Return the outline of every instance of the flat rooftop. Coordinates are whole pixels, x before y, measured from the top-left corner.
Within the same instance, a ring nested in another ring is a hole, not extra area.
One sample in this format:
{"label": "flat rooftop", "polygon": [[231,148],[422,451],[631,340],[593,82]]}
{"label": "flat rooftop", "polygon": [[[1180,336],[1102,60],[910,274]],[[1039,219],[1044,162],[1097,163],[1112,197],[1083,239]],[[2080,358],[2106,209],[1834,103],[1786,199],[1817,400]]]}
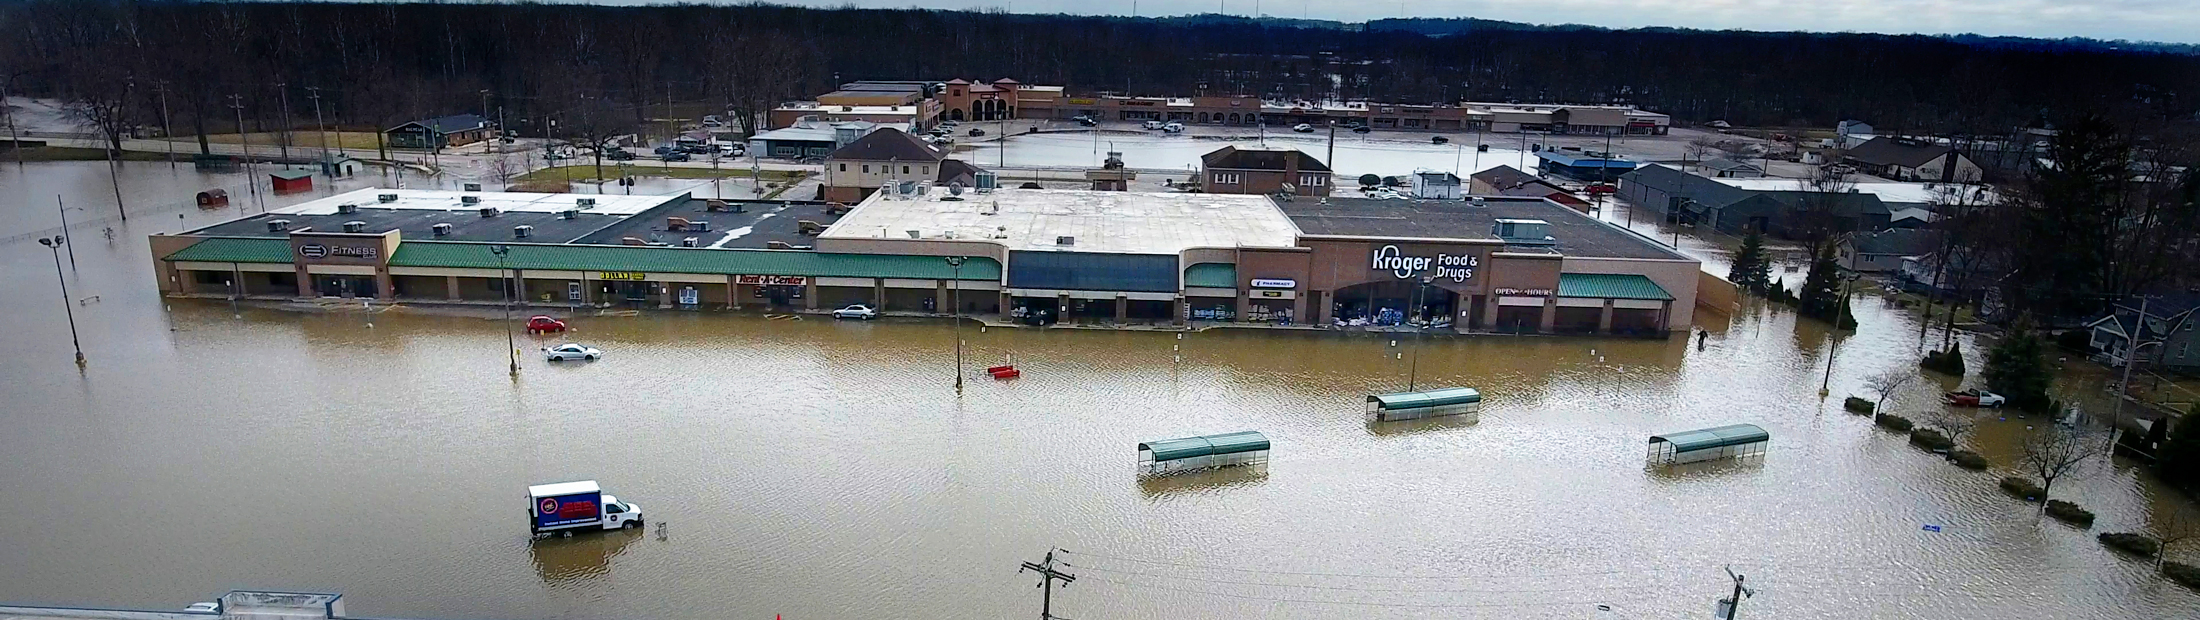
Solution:
{"label": "flat rooftop", "polygon": [[[397,230],[405,239],[436,239],[458,241],[516,241],[515,226],[532,226],[527,242],[546,243],[567,243],[649,211],[689,200],[688,195],[644,196],[419,190],[361,189],[198,229],[186,234],[211,236],[285,238],[294,231],[342,232],[344,222],[361,221],[369,234]],[[441,223],[451,224],[450,234],[438,237],[432,226]],[[289,220],[285,230],[269,230],[268,223],[273,220]],[[559,217],[559,210],[579,209],[573,220]],[[480,208],[497,207],[496,217],[481,217]],[[478,196],[479,204],[464,204],[460,196]],[[580,199],[596,199],[595,207],[580,208]],[[341,205],[358,206],[356,213],[340,213]],[[387,203],[380,200],[382,195],[395,195],[396,199]]]}
{"label": "flat rooftop", "polygon": [[[710,212],[707,199],[690,199],[669,203],[652,211],[614,223],[572,241],[572,243],[618,245],[631,236],[647,244],[678,245],[687,237],[696,237],[698,247],[763,249],[775,240],[796,247],[814,245],[814,238],[799,233],[799,221],[806,220],[829,226],[840,218],[826,213],[827,202],[818,201],[776,200],[726,200],[728,211]],[[694,222],[708,222],[708,231],[673,231],[669,229],[670,217],[678,217]]]}
{"label": "flat rooftop", "polygon": [[[1540,198],[1484,196],[1484,207],[1460,200],[1391,200],[1331,197],[1325,201],[1302,199],[1278,203],[1282,209],[1305,234],[1399,238],[1496,240],[1493,230],[1496,219],[1539,219],[1550,223],[1548,234],[1556,240],[1556,245],[1547,247],[1567,256],[1602,258],[1688,259],[1659,243]],[[1544,246],[1520,246],[1524,249]]]}
{"label": "flat rooftop", "polygon": [[[966,192],[956,198],[943,188],[933,188],[925,194],[898,198],[876,193],[828,229],[821,238],[836,239],[890,238],[911,239],[911,230],[921,239],[991,240],[1013,250],[1033,250],[1172,255],[1194,247],[1294,247],[1298,230],[1290,219],[1265,195],[1002,189],[987,193]],[[1073,237],[1071,245],[1057,245],[1058,237]]]}

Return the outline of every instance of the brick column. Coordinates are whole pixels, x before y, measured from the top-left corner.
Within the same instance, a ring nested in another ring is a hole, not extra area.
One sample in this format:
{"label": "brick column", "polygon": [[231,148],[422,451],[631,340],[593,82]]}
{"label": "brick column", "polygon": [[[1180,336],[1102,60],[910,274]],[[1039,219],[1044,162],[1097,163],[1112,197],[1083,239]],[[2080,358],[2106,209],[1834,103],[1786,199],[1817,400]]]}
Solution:
{"label": "brick column", "polygon": [[527,307],[533,304],[528,297],[528,292],[522,270],[516,269],[510,269],[511,276],[512,298],[517,302],[516,307]]}
{"label": "brick column", "polygon": [[740,294],[740,285],[737,284],[733,275],[726,275],[726,281],[728,294],[727,303],[729,309],[736,310],[740,309],[740,301],[742,297]]}
{"label": "brick column", "polygon": [[1610,299],[1605,299],[1600,314],[1596,332],[1599,334],[1609,334],[1612,330],[1612,323],[1614,311],[1614,301]]}
{"label": "brick column", "polygon": [[1186,323],[1186,308],[1185,301],[1182,295],[1178,295],[1173,299],[1171,303],[1172,323],[1177,326],[1184,326]]}
{"label": "brick column", "polygon": [[1549,333],[1554,332],[1557,306],[1555,297],[1547,297],[1543,306],[1539,326],[1539,333]]}
{"label": "brick column", "polygon": [[460,291],[460,281],[458,276],[446,276],[446,292],[448,300],[459,300],[461,296]]}
{"label": "brick column", "polygon": [[804,307],[809,310],[814,310],[818,309],[818,287],[814,277],[805,280],[804,289]]}
{"label": "brick column", "polygon": [[1059,322],[1065,321],[1068,317],[1071,307],[1071,301],[1067,293],[1057,294],[1057,309],[1055,313],[1055,320]]}
{"label": "brick column", "polygon": [[376,284],[376,299],[385,301],[393,300],[395,296],[394,281],[386,266],[377,267],[374,277]]}
{"label": "brick column", "polygon": [[1497,323],[1497,318],[1501,308],[1499,301],[1500,296],[1495,294],[1490,294],[1485,296],[1485,301],[1483,307],[1483,326],[1490,327],[1494,327]]}
{"label": "brick column", "polygon": [[1127,321],[1127,297],[1119,294],[1116,298],[1114,303],[1115,307],[1114,315],[1116,323],[1123,323]]}
{"label": "brick column", "polygon": [[[949,280],[936,280],[935,287],[935,301],[933,314],[946,314],[956,311],[949,286]],[[942,308],[950,312],[941,312]]]}
{"label": "brick column", "polygon": [[1250,302],[1249,297],[1250,291],[1244,290],[1239,290],[1235,296],[1234,301],[1234,311],[1235,315],[1233,321],[1238,322],[1246,321],[1249,314]]}
{"label": "brick column", "polygon": [[659,309],[668,309],[674,307],[675,293],[675,283],[667,282],[658,283],[659,289]]}
{"label": "brick column", "polygon": [[878,310],[882,312],[886,309],[886,290],[883,278],[874,278],[874,309]]}
{"label": "brick column", "polygon": [[313,288],[312,276],[303,264],[295,267],[296,280],[298,291],[298,297],[305,298],[315,297],[315,292]]}

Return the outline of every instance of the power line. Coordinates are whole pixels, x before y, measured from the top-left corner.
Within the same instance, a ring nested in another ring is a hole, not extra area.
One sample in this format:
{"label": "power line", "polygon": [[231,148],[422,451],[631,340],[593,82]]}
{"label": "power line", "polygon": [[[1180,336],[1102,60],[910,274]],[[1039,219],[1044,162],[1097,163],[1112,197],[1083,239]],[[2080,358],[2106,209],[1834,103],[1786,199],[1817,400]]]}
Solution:
{"label": "power line", "polygon": [[1056,551],[1050,550],[1042,563],[1022,562],[1018,572],[1032,571],[1039,573],[1042,582],[1038,585],[1043,589],[1042,609],[1041,620],[1052,620],[1051,607],[1051,592],[1055,581],[1061,581],[1064,587],[1076,580],[1076,576],[1061,572],[1054,568]]}

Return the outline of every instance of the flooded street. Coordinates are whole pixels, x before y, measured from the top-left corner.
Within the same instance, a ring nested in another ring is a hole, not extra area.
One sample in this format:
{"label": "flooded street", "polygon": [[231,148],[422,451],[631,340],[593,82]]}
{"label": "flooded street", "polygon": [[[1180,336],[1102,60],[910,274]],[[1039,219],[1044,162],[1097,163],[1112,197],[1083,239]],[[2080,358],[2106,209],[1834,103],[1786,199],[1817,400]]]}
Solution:
{"label": "flooded street", "polygon": [[[1710,341],[1532,337],[1428,338],[1219,329],[1191,334],[963,327],[970,372],[1012,359],[1024,376],[953,389],[955,329],[945,320],[886,319],[871,323],[675,311],[573,319],[572,339],[605,349],[603,361],[552,365],[529,353],[561,339],[520,335],[522,374],[507,376],[504,327],[489,314],[420,308],[305,313],[159,298],[144,235],[236,216],[187,206],[197,189],[242,186],[242,177],[125,163],[124,195],[145,201],[146,216],[75,228],[76,268],[62,257],[89,366],[74,366],[51,254],[26,236],[53,226],[53,193],[101,218],[115,208],[103,163],[74,161],[0,170],[0,346],[13,359],[0,369],[0,482],[1,562],[0,601],[171,610],[233,588],[342,592],[353,615],[418,618],[1024,617],[1038,612],[1037,580],[1015,568],[1059,547],[1078,581],[1054,594],[1054,612],[1070,618],[1581,618],[1602,603],[1630,618],[1701,618],[1731,586],[1721,566],[1748,574],[1755,618],[2190,618],[2200,596],[2099,545],[2095,533],[2136,530],[2191,506],[2125,462],[2095,462],[2054,491],[2100,514],[2092,531],[2067,526],[1998,491],[2028,420],[1985,413],[1969,444],[1995,462],[1992,472],[1966,472],[1839,407],[1870,373],[1916,366],[1917,319],[1872,297],[1857,302],[1861,331],[1840,338],[1827,399],[1817,396],[1830,345],[1824,325],[1752,303],[1732,319],[1699,313]],[[530,542],[521,510],[527,484],[590,478],[649,514],[648,531]],[[1138,441],[1257,429],[1275,445],[1268,467],[1141,481],[1132,471]],[[1762,459],[1645,470],[1648,435],[1735,423],[1757,423],[1773,436]],[[1362,397],[1414,385],[1476,387],[1486,396],[1479,419],[1369,424]],[[2102,407],[2101,373],[2074,359],[2060,386],[2087,408]],[[1898,414],[1924,410],[1957,381],[1929,374],[1887,405]],[[328,194],[325,190],[270,201],[276,207]],[[1974,365],[1984,353],[1961,336]]]}

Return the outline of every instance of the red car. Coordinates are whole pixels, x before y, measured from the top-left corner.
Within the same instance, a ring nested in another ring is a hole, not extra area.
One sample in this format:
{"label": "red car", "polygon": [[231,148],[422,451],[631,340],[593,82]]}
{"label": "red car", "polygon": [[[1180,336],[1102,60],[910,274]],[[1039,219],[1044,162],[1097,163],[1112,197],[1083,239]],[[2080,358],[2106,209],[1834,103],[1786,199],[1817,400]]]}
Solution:
{"label": "red car", "polygon": [[538,315],[530,318],[527,323],[527,332],[532,333],[541,333],[564,332],[567,328],[565,323],[552,317],[544,315]]}
{"label": "red car", "polygon": [[1617,189],[1614,185],[1598,183],[1596,184],[1591,184],[1585,187],[1585,191],[1592,194],[1609,194],[1616,193]]}

